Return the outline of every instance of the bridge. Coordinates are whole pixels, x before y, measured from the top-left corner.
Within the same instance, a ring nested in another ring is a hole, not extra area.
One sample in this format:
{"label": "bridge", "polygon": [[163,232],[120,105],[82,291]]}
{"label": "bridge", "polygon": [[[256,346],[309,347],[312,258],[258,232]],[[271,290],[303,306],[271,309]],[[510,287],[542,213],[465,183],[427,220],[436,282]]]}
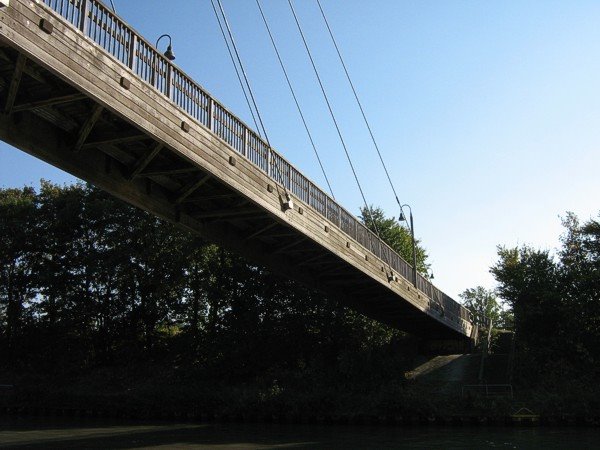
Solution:
{"label": "bridge", "polygon": [[0,0],[0,139],[9,144],[97,186],[127,202],[200,235],[255,262],[335,298],[371,318],[435,342],[458,342],[468,347],[477,337],[477,328],[466,309],[417,273],[415,283],[413,268],[363,224],[296,169],[231,112],[98,0]]}

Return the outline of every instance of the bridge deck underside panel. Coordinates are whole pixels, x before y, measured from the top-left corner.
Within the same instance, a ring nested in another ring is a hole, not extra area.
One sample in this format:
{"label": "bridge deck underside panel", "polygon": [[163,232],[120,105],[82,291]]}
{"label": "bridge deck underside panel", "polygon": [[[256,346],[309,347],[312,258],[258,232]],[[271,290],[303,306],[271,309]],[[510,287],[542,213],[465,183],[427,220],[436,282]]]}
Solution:
{"label": "bridge deck underside panel", "polygon": [[[300,182],[303,194],[294,197],[294,208],[288,211],[283,206],[285,198],[283,188],[251,160],[254,156],[241,154],[172,102],[140,76],[40,3],[13,0],[10,7],[0,9],[0,105],[5,113],[0,119],[0,139],[97,186],[134,205],[179,225],[271,269],[336,298],[362,313],[395,327],[430,338],[468,338],[472,332],[472,324],[450,311],[442,313],[433,301],[398,273],[390,282],[389,265],[347,234],[348,218],[340,218],[339,226],[324,217],[318,202],[307,201],[310,187]],[[237,124],[229,123],[234,133]],[[292,172],[291,180],[299,180]]]}

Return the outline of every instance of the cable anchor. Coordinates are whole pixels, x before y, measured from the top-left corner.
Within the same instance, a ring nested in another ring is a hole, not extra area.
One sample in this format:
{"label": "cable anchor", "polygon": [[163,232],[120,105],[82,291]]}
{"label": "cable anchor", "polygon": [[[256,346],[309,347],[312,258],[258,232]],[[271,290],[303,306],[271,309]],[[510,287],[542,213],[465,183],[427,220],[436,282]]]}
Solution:
{"label": "cable anchor", "polygon": [[292,210],[294,206],[293,201],[289,193],[287,191],[285,194],[285,200],[282,204],[283,211]]}

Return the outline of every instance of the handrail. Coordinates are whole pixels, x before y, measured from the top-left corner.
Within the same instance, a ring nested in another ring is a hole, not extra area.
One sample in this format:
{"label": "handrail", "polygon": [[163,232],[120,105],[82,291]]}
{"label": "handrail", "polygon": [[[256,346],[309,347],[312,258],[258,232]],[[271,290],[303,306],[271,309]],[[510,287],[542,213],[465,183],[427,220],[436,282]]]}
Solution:
{"label": "handrail", "polygon": [[[404,259],[349,212],[302,174],[280,154],[270,147],[262,138],[192,79],[166,58],[150,43],[98,0],[43,0],[44,4],[60,15],[85,35],[131,70],[140,78],[155,88],[181,109],[207,128],[248,159],[271,178],[288,189],[301,200],[389,265],[405,279],[409,279],[412,268]],[[416,287],[432,301],[432,309],[440,314],[449,316],[458,323],[462,320],[469,321],[468,310],[445,294],[419,274]]]}

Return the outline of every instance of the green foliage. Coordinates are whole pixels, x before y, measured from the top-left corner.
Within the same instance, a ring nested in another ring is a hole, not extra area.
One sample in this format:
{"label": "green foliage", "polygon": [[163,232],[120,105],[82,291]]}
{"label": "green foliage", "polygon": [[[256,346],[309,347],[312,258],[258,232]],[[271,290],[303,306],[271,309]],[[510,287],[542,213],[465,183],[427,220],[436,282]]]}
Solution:
{"label": "green foliage", "polygon": [[537,383],[541,380],[552,379],[561,379],[573,382],[584,374],[599,374],[598,362],[600,358],[600,222],[595,219],[581,225],[575,214],[569,213],[563,221],[566,230],[561,240],[562,244],[555,259],[548,251],[538,250],[525,246],[518,248],[498,248],[499,261],[490,269],[498,282],[497,292],[510,306],[513,314],[517,348],[516,361],[517,374],[523,382]]}
{"label": "green foliage", "polygon": [[472,313],[475,321],[479,324],[485,324],[487,319],[491,319],[494,325],[497,326],[501,312],[501,308],[493,291],[488,290],[478,285],[476,288],[468,288],[459,295],[463,301],[463,305]]}
{"label": "green foliage", "polygon": [[463,301],[463,305],[473,314],[474,319],[478,324],[483,325],[487,323],[487,319],[491,319],[493,328],[512,328],[513,324],[513,318],[512,311],[504,308],[493,290],[488,290],[481,286],[475,288],[468,288],[459,295]]}
{"label": "green foliage", "polygon": [[[366,227],[377,235],[403,258],[407,262],[412,266],[413,258],[413,244],[410,229],[391,217],[386,217],[384,212],[381,208],[370,206],[368,211],[365,207],[361,207],[361,213],[359,217]],[[427,262],[428,256],[425,249],[421,245],[420,240],[415,238],[417,270],[428,279],[430,266]]]}
{"label": "green foliage", "polygon": [[0,190],[0,259],[2,263],[0,267],[0,336],[5,340],[5,347],[8,359],[12,359],[16,345],[22,335],[25,325],[30,322],[31,317],[26,304],[33,294],[33,284],[32,267],[34,263],[29,256],[33,249],[29,234],[35,225],[34,216],[36,205],[36,199],[35,192],[30,188]]}
{"label": "green foliage", "polygon": [[104,367],[121,367],[162,360],[169,375],[174,373],[186,384],[187,377],[230,386],[245,382],[264,387],[264,396],[279,397],[289,388],[299,389],[316,384],[329,385],[331,380],[351,384],[377,383],[396,379],[404,360],[402,353],[403,334],[364,317],[296,283],[280,277],[237,256],[125,204],[84,183],[61,187],[43,181],[38,192],[30,188],[0,190],[0,370],[39,372],[65,380]]}

